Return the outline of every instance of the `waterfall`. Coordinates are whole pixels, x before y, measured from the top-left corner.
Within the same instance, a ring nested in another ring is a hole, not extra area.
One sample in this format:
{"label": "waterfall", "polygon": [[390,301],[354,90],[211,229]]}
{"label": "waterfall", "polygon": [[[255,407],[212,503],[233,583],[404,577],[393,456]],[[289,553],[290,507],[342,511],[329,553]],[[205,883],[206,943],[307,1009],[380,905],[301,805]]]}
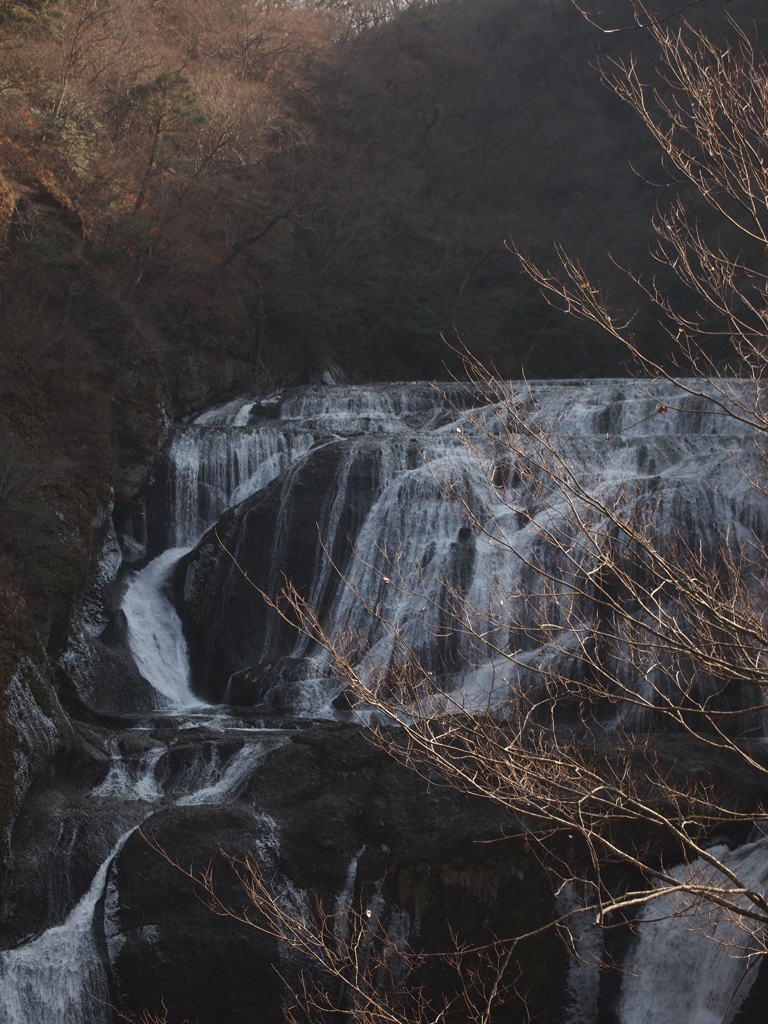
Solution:
{"label": "waterfall", "polygon": [[153,802],[161,798],[163,792],[156,775],[158,763],[167,750],[161,745],[150,750],[132,762],[114,751],[108,774],[104,781],[93,790],[92,796],[98,799],[112,797],[125,801],[134,801]]}
{"label": "waterfall", "polygon": [[[434,426],[449,411],[446,399],[441,391],[424,382],[413,382],[409,384],[350,387],[343,385],[306,388],[287,396],[281,404],[280,417],[282,421],[303,422],[336,435],[394,433],[406,428]],[[461,387],[450,389],[457,399],[461,400]]]}
{"label": "waterfall", "polygon": [[193,695],[190,688],[190,674],[188,653],[180,619],[166,592],[168,581],[175,565],[188,549],[172,548],[160,555],[130,580],[122,605],[128,624],[128,640],[135,661],[140,672],[157,691],[161,705],[171,709],[190,708],[200,703]]}
{"label": "waterfall", "polygon": [[180,710],[201,704],[191,693],[188,653],[179,618],[167,594],[167,586],[176,564],[224,511],[264,487],[313,444],[313,433],[300,429],[248,428],[248,417],[254,403],[237,400],[200,417],[174,434],[168,455],[170,491],[171,546],[131,578],[122,605],[128,624],[128,642],[138,669],[158,693],[160,705]]}
{"label": "waterfall", "polygon": [[[285,740],[280,730],[274,731],[249,729],[246,737],[235,750],[222,751],[220,745],[211,740],[189,744],[190,757],[180,760],[177,751],[174,764],[170,764],[172,747],[161,745],[131,755],[119,753],[117,741],[113,741],[109,771],[105,779],[92,790],[91,797],[95,801],[112,800],[124,806],[140,803],[154,805],[165,803],[180,806],[194,806],[223,803],[237,798],[265,754],[283,744]],[[221,738],[230,746],[230,729]],[[233,729],[235,734],[244,730]]]}
{"label": "waterfall", "polygon": [[15,949],[0,953],[0,1024],[32,1024],[38,1022],[49,1024],[109,1024],[113,1015],[108,1006],[108,990],[105,970],[97,950],[93,934],[93,918],[96,905],[102,894],[108,868],[134,830],[130,829],[122,835],[98,870],[87,893],[83,896],[62,925],[49,929],[37,938]]}
{"label": "waterfall", "polygon": [[[500,487],[492,455],[476,461],[468,448],[484,444],[481,426],[499,414],[490,394],[418,384],[304,387],[260,398],[244,395],[175,429],[161,485],[167,488],[167,549],[128,579],[122,603],[130,649],[139,672],[156,690],[157,715],[148,717],[148,739],[112,749],[108,773],[90,794],[96,802],[114,801],[127,824],[163,806],[200,806],[244,799],[255,769],[273,743],[219,705],[215,712],[196,697],[187,643],[173,595],[178,562],[201,545],[222,514],[231,523],[240,505],[264,491],[279,512],[269,551],[271,580],[277,585],[297,529],[317,530],[327,550],[348,553],[347,535],[355,550],[341,583],[320,546],[311,555],[304,594],[323,609],[325,623],[360,638],[362,676],[386,673],[393,650],[393,636],[369,615],[373,608],[399,632],[427,670],[449,677],[459,706],[494,710],[531,679],[545,649],[522,649],[514,659],[505,658],[522,613],[510,605],[510,595],[532,582],[525,562],[541,555],[553,571],[559,568],[540,542],[541,514],[509,472]],[[681,396],[671,384],[648,384],[649,395],[628,381],[515,383],[514,394],[573,457],[574,470],[609,496],[623,487],[655,489],[657,522],[662,533],[682,523],[709,546],[727,526],[743,543],[767,533],[764,509],[738,469],[755,457],[742,426],[719,416],[700,398]],[[724,1024],[735,1011],[757,974],[749,959],[731,959],[717,937],[732,943],[738,935],[662,897],[640,914],[621,989],[620,1024],[678,1021],[682,1024]],[[105,999],[108,987],[91,928],[110,864],[130,834],[126,832],[96,873],[90,888],[62,924],[0,957],[0,1024],[107,1022],[106,1010],[89,996]],[[315,680],[332,673],[328,656],[304,636],[282,643],[275,621],[264,631],[263,648],[300,665],[290,683],[305,690],[292,708],[297,715],[333,717],[328,688]],[[566,984],[571,1024],[591,1022],[597,1013],[601,935],[580,919],[574,927],[574,940],[584,962],[570,965]],[[335,455],[313,465],[332,466],[312,509],[296,526],[289,515],[302,485],[300,469],[323,452]],[[722,855],[754,885],[764,886],[768,877],[768,849],[762,840]],[[336,911],[336,935],[343,941],[362,847],[350,863]],[[452,607],[451,587],[483,627],[485,642],[470,645]],[[117,920],[118,885],[113,879],[106,895],[105,926],[108,943],[120,943],[109,922]],[[450,481],[482,525],[474,530],[457,504],[446,500],[445,483]],[[169,740],[190,723],[205,729],[182,751]],[[235,671],[261,670],[262,649]],[[47,742],[47,720],[31,720],[39,743]],[[555,501],[546,514],[553,522],[566,511]],[[563,632],[562,650],[579,641]]]}
{"label": "waterfall", "polygon": [[[549,519],[567,525],[566,503],[555,496],[549,509],[537,509],[519,482],[497,488],[492,439],[507,420],[488,390],[438,389],[419,383],[365,386],[336,385],[296,389],[259,401],[245,396],[207,413],[175,433],[168,455],[174,543],[186,546],[146,570],[146,597],[130,589],[124,606],[138,665],[163,696],[183,707],[189,688],[183,638],[172,609],[162,596],[163,572],[226,508],[239,504],[279,476],[283,484],[267,580],[271,593],[280,588],[302,478],[294,471],[331,441],[343,444],[342,455],[306,528],[316,523],[320,541],[311,578],[302,582],[306,598],[342,629],[351,628],[371,646],[361,670],[385,672],[393,650],[391,632],[397,630],[426,667],[442,672],[448,665],[465,702],[487,708],[504,701],[510,686],[527,686],[546,650],[523,649],[513,663],[492,653],[509,647],[527,622],[513,595],[537,583],[527,563],[541,558],[546,571],[562,572],[562,557],[541,542],[541,528]],[[704,398],[683,393],[668,381],[639,387],[626,380],[519,383],[510,386],[514,397],[572,462],[573,473],[610,503],[621,490],[653,491],[659,530],[670,535],[681,524],[690,536],[715,551],[724,529],[744,543],[768,532],[762,508],[737,465],[750,469],[756,456],[742,424],[718,414]],[[329,669],[328,659],[301,636],[292,649],[278,649],[285,631],[275,616],[266,623],[262,658],[309,659],[303,714],[331,714],[328,693],[311,683]],[[370,505],[352,533],[356,556],[345,570],[349,587],[340,586],[327,554],[342,551],[354,503]],[[472,620],[488,638],[484,655],[455,617],[456,592]],[[362,457],[371,460],[371,498],[351,492]],[[446,483],[471,508],[482,529],[473,530],[445,494]],[[560,642],[564,656],[578,645],[578,636],[564,629]],[[152,588],[157,612],[138,624],[137,606],[149,607]],[[393,629],[384,631],[365,609],[376,608]],[[643,727],[644,710],[630,711],[632,727]],[[706,382],[689,382],[690,387],[713,391]],[[167,634],[156,644],[151,633]]]}
{"label": "waterfall", "polygon": [[[122,834],[96,873],[88,890],[62,924],[48,929],[36,938],[14,949],[0,952],[0,1024],[110,1024],[114,1016],[109,1006],[109,991],[106,973],[93,933],[95,907],[105,891],[105,883],[110,866],[138,825]],[[189,791],[172,801],[179,806],[217,804],[236,797],[251,777],[256,766],[267,748],[263,742],[247,742],[222,765],[217,755],[204,759],[187,773],[184,781]],[[124,803],[141,802],[151,805],[142,815],[142,821],[165,794],[157,773],[158,762],[167,751],[166,747],[155,747],[132,762],[114,752],[107,778],[91,792],[95,800],[118,799]],[[113,881],[106,894],[105,931],[108,943],[119,943],[119,936],[109,933],[118,898]],[[265,818],[268,846],[276,848],[277,840],[274,824]],[[275,738],[269,747],[283,742],[282,738]]]}
{"label": "waterfall", "polygon": [[[527,667],[546,652],[524,651],[513,660],[493,659],[491,649],[510,646],[504,638],[526,624],[526,610],[514,601],[515,594],[538,585],[529,563],[543,559],[543,567],[555,579],[566,561],[558,550],[541,544],[542,531],[568,526],[566,500],[553,494],[551,505],[542,511],[525,507],[526,493],[494,487],[491,468],[464,449],[460,437],[476,443],[474,425],[459,421],[431,433],[422,465],[394,474],[384,485],[355,541],[357,556],[348,572],[348,587],[340,588],[329,620],[364,636],[371,648],[361,672],[385,672],[392,649],[392,634],[397,631],[410,651],[418,652],[423,665],[436,671],[453,662],[455,680],[466,699],[484,708],[504,699],[510,685],[526,685]],[[703,428],[705,432],[673,435],[670,420],[646,410],[659,408],[657,401],[623,399],[618,414],[603,405],[587,400],[565,403],[553,384],[550,408],[544,403],[544,412],[556,425],[562,443],[575,451],[574,472],[597,482],[602,497],[608,502],[622,490],[642,490],[653,476],[656,498],[655,521],[661,533],[671,535],[680,525],[713,553],[726,529],[744,544],[763,531],[761,500],[741,475],[737,459],[746,467],[753,465],[752,439],[709,433],[712,417],[688,411],[666,414],[688,429]],[[488,639],[487,652],[471,644],[461,622],[451,620],[445,585],[460,582],[462,611]],[[483,528],[470,531],[457,508],[445,498],[446,486],[459,492]],[[609,423],[628,434],[647,416],[642,435],[608,444],[600,428]],[[368,613],[374,607],[392,628],[384,630]],[[561,645],[575,644],[577,637],[564,630]]]}
{"label": "waterfall", "polygon": [[236,797],[252,775],[255,766],[263,755],[264,751],[263,743],[245,743],[240,751],[233,756],[223,769],[215,762],[210,764],[207,771],[200,780],[199,786],[190,794],[179,798],[176,802],[179,806],[190,805],[217,804]]}
{"label": "waterfall", "polygon": [[241,426],[236,415],[231,426],[193,424],[178,431],[174,436],[168,456],[171,491],[170,500],[173,546],[184,547],[194,543],[228,508],[264,487],[313,444],[313,435],[307,430],[266,426],[257,428]]}
{"label": "waterfall", "polygon": [[[653,901],[645,907],[637,922],[639,933],[625,962],[619,1013],[620,1024],[723,1024],[731,1021],[758,975],[760,937],[752,932],[748,918],[736,920],[704,903],[697,904],[684,895],[668,895]],[[724,846],[711,849],[746,885],[765,894],[768,886],[768,840],[760,838],[729,853]],[[701,861],[677,868],[673,873],[679,880],[711,877],[715,872]]]}

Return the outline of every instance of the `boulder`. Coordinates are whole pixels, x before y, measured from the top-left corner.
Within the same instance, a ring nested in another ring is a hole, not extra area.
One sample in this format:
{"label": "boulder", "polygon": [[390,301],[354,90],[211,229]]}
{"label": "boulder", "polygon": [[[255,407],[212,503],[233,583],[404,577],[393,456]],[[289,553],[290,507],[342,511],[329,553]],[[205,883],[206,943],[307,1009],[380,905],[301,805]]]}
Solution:
{"label": "boulder", "polygon": [[[215,1024],[278,1024],[284,992],[275,969],[289,980],[295,979],[299,961],[258,930],[213,913],[188,877],[168,861],[199,872],[211,866],[217,893],[225,905],[258,920],[226,854],[241,859],[248,850],[264,859],[281,883],[303,889],[334,915],[340,897],[363,909],[375,896],[383,919],[416,948],[432,951],[451,948],[449,925],[470,943],[489,941],[493,935],[513,935],[542,923],[553,913],[553,896],[547,877],[536,862],[514,822],[498,808],[425,783],[374,746],[353,726],[324,724],[297,733],[261,761],[237,805],[166,807],[153,814],[127,841],[110,868],[96,926],[108,961],[112,1001],[126,1016],[167,1006],[169,1019]],[[529,1005],[543,1010],[562,998],[566,955],[553,934],[528,945],[519,956],[525,966]],[[414,979],[433,1000],[456,987],[457,977],[436,959]],[[509,1021],[526,1020],[523,1004],[507,1010]]]}
{"label": "boulder", "polygon": [[[381,488],[380,469],[386,445],[364,437],[321,445],[299,460],[274,483],[226,513],[219,522],[177,566],[175,584],[176,600],[189,647],[195,693],[209,702],[220,703],[228,700],[261,702],[263,686],[251,684],[266,674],[279,659],[296,654],[297,633],[292,623],[281,618],[262,598],[260,591],[274,601],[287,580],[310,598],[317,613],[323,617],[333,600],[338,577],[317,541],[322,541],[334,565],[343,573],[351,558],[353,541]],[[231,678],[246,669],[252,674],[232,682],[232,696],[226,694]]]}
{"label": "boulder", "polygon": [[143,1010],[158,1011],[164,1003],[174,1020],[194,1020],[211,1024],[279,1024],[281,1020],[281,986],[273,966],[278,964],[277,942],[256,929],[215,914],[198,895],[192,882],[157,852],[154,843],[186,866],[200,872],[211,865],[220,899],[236,913],[247,905],[245,894],[231,865],[221,853],[222,849],[239,858],[263,844],[267,831],[263,819],[246,807],[203,807],[168,808],[155,814],[131,836],[110,867],[102,908],[102,932],[108,956],[112,1003],[123,1013],[139,1016]]}

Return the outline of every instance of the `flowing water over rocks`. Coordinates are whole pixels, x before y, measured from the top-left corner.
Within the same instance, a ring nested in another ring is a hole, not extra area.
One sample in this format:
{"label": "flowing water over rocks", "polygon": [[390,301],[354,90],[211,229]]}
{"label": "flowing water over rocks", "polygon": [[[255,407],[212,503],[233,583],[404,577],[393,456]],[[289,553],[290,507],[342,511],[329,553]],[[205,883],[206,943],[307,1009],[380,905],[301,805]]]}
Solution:
{"label": "flowing water over rocks", "polygon": [[[360,738],[324,650],[298,634],[261,600],[254,587],[274,597],[285,579],[293,580],[326,622],[355,629],[368,645],[368,666],[385,667],[392,648],[364,610],[377,606],[434,668],[454,662],[463,699],[494,703],[499,686],[525,685],[525,671],[512,680],[491,658],[470,660],[449,624],[428,618],[449,579],[477,609],[495,600],[489,579],[503,589],[521,569],[488,531],[477,537],[446,498],[441,482],[461,476],[468,493],[521,548],[536,541],[536,510],[493,502],[497,466],[470,461],[465,442],[474,429],[467,412],[488,402],[481,390],[413,385],[320,386],[234,400],[174,429],[146,499],[101,525],[91,586],[80,602],[57,680],[73,734],[54,759],[51,778],[32,786],[12,836],[0,920],[0,1024],[94,1022],[167,1005],[172,1020],[261,1024],[280,1020],[281,983],[270,967],[284,956],[272,938],[214,915],[195,898],[192,885],[146,841],[200,870],[212,862],[223,900],[237,911],[244,892],[221,852],[262,855],[291,884],[337,899],[336,927],[343,934],[349,903],[372,891],[392,930],[434,949],[448,944],[447,921],[455,921],[473,942],[542,923],[568,903],[568,892],[556,895],[511,822],[494,808],[423,784]],[[520,401],[534,400],[600,486],[653,489],[661,529],[680,529],[711,548],[725,529],[768,536],[766,507],[738,470],[755,460],[754,446],[738,425],[659,384],[644,395],[629,380],[520,384]],[[619,951],[627,973],[598,971],[603,936],[586,924],[576,934],[581,965],[556,940],[544,939],[520,954],[532,1005],[563,1024],[673,1020],[690,1024],[756,1020],[760,983],[716,943],[685,931],[675,919],[645,928]],[[746,859],[756,886],[768,878],[768,850],[759,840],[728,855]],[[53,717],[27,720],[31,744],[59,744]],[[437,989],[445,980],[437,967],[424,983]],[[397,554],[400,577],[394,586],[391,567]],[[504,843],[479,844],[511,833]]]}

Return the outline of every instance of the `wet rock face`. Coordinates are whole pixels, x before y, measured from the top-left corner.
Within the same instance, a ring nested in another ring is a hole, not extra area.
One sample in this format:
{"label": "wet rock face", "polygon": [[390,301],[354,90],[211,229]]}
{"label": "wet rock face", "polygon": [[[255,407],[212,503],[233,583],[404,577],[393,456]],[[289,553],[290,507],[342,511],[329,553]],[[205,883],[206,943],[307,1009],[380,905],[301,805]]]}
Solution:
{"label": "wet rock face", "polygon": [[104,521],[95,532],[90,581],[75,606],[68,644],[58,666],[58,679],[64,702],[84,703],[92,711],[108,713],[151,711],[157,706],[157,696],[151,685],[140,675],[129,647],[126,617],[120,606],[122,591],[119,579],[123,555],[109,512],[104,510]]}
{"label": "wet rock face", "polygon": [[[285,656],[273,664],[269,662],[242,670],[233,674],[228,681],[224,693],[225,702],[231,706],[263,706],[268,712],[285,713],[300,711],[305,699],[307,687],[311,684],[307,677],[308,667],[305,659]],[[330,685],[330,681],[323,680],[324,685]]]}
{"label": "wet rock face", "polygon": [[[271,1024],[280,1020],[283,991],[273,967],[295,974],[297,963],[260,932],[215,915],[196,896],[193,884],[149,846],[146,836],[185,866],[201,870],[211,863],[218,895],[236,912],[248,906],[243,890],[222,851],[239,858],[249,851],[267,858],[287,881],[320,897],[332,913],[341,891],[359,907],[379,892],[387,919],[396,922],[415,947],[433,950],[450,947],[449,921],[471,943],[545,922],[554,905],[551,887],[509,819],[493,807],[438,788],[432,790],[365,740],[354,726],[320,726],[296,733],[263,761],[237,806],[173,807],[156,812],[132,835],[111,865],[97,925],[108,961],[112,999],[126,1015],[159,1006],[162,997],[172,1020],[197,1020],[213,1024]],[[533,1005],[543,1009],[562,994],[566,955],[556,940],[546,938],[523,953]],[[456,984],[452,973],[436,962],[418,978],[434,997]],[[525,1020],[522,1007],[509,1010],[508,1021]],[[514,837],[494,844],[504,830]]]}
{"label": "wet rock face", "polygon": [[107,772],[106,762],[61,751],[54,760],[45,778],[39,778],[30,789],[22,812],[14,828],[7,866],[0,880],[0,948],[12,947],[47,928],[61,924],[72,907],[86,892],[98,868],[117,838],[116,823],[106,819],[95,804],[89,807],[82,800],[82,791],[98,784]]}
{"label": "wet rock face", "polygon": [[[274,665],[294,649],[296,631],[267,606],[258,591],[275,598],[286,580],[291,580],[301,591],[313,593],[315,610],[322,616],[328,609],[339,577],[318,543],[326,544],[331,561],[343,572],[351,557],[351,545],[380,490],[381,443],[359,439],[327,443],[313,451],[273,484],[224,515],[218,524],[178,566],[176,577],[177,602],[188,644],[195,692],[209,702],[261,704],[278,681]],[[275,710],[297,710],[289,692],[271,703]],[[228,693],[227,684],[234,673],[245,673],[234,680]],[[296,683],[299,677],[288,674],[283,683]]]}
{"label": "wet rock face", "polygon": [[278,822],[282,833],[281,866],[298,885],[336,890],[342,888],[350,860],[364,844],[371,858],[383,858],[377,870],[395,875],[406,865],[431,862],[437,864],[455,857],[479,855],[478,846],[484,839],[501,837],[503,826],[512,827],[508,816],[492,805],[462,797],[439,785],[428,792],[426,783],[377,749],[353,726],[328,726],[300,732],[265,762],[253,785],[254,803]]}
{"label": "wet rock face", "polygon": [[214,864],[218,894],[235,913],[247,902],[237,878],[221,856],[221,849],[240,857],[256,849],[265,837],[264,824],[254,812],[242,807],[188,807],[164,811],[153,816],[133,835],[110,867],[100,916],[114,1002],[121,1012],[139,1015],[143,1009],[158,1010],[163,1002],[176,1020],[225,1021],[229,1024],[277,1024],[281,1019],[281,985],[271,965],[278,962],[276,942],[254,929],[213,913],[196,895],[192,884],[160,856],[147,839],[197,871]]}
{"label": "wet rock face", "polygon": [[[419,388],[311,389],[270,401],[236,400],[178,429],[147,503],[117,515],[121,538],[106,523],[91,585],[78,603],[69,646],[58,669],[58,693],[73,722],[73,742],[57,752],[50,707],[42,716],[18,695],[16,719],[51,774],[33,780],[14,831],[9,869],[0,889],[0,950],[15,947],[11,961],[0,954],[0,1020],[113,1024],[106,1009],[92,1012],[96,990],[131,1019],[167,1005],[169,1021],[268,1024],[280,1021],[283,991],[274,967],[294,978],[298,965],[267,936],[214,914],[197,899],[194,884],[147,844],[137,826],[184,866],[213,870],[221,899],[236,912],[244,908],[244,891],[223,854],[262,853],[284,884],[305,890],[333,914],[339,900],[380,901],[386,926],[425,951],[451,948],[450,926],[470,945],[527,932],[557,916],[562,904],[515,823],[498,808],[426,783],[372,746],[350,721],[350,698],[311,645],[267,606],[252,584],[274,599],[289,578],[326,622],[356,629],[383,666],[388,653],[361,609],[380,607],[430,666],[460,670],[465,656],[451,604],[464,594],[480,608],[490,572],[510,568],[442,497],[434,466],[461,468],[460,480],[487,496],[487,475],[466,476],[462,434],[448,408]],[[627,383],[536,385],[588,465],[619,467],[623,478],[660,496],[656,512],[713,551],[720,525],[733,522],[766,536],[763,503],[751,504],[730,471],[741,439],[716,436],[699,415],[657,418],[657,401],[638,400]],[[515,950],[531,1016],[552,1023],[637,1024],[620,1009],[628,973],[593,970],[589,984],[576,983],[564,948],[553,933]],[[652,744],[664,770],[734,791],[747,814],[766,796],[762,780],[737,773],[672,733]],[[178,609],[191,656],[192,689],[214,707],[193,706],[186,683],[164,687],[173,658],[151,663],[142,655],[164,645],[165,654],[184,647],[174,608]],[[513,465],[500,460],[486,467],[515,504],[506,526],[515,538],[528,530],[537,508],[513,497],[520,483]],[[402,554],[400,565],[423,575],[429,600],[441,609],[424,638],[423,598],[415,592],[409,605],[392,585],[392,562]],[[70,934],[83,981],[74,997],[51,964],[51,934]],[[52,1013],[7,1014],[8,979],[38,993]],[[433,959],[414,981],[431,997],[455,990],[456,976]],[[634,937],[608,941],[607,958],[624,965]],[[764,1020],[764,997],[750,996],[739,1022]],[[624,435],[650,419],[666,432],[655,437]],[[528,1019],[517,1003],[500,1009],[498,1022]],[[696,952],[679,957],[691,987]],[[75,935],[73,916],[88,926]],[[136,601],[145,612],[137,630]],[[352,586],[339,586],[338,569]],[[747,831],[730,839],[747,844]],[[140,571],[144,559],[163,554]]]}
{"label": "wet rock face", "polygon": [[[71,690],[74,697],[86,703],[89,708],[102,713],[131,713],[154,710],[158,705],[157,694],[140,673],[131,654],[128,642],[126,617],[121,608],[113,608],[106,614],[103,630],[99,635],[88,639],[75,654],[73,643],[69,650],[70,659],[61,666],[59,672],[60,683],[64,688],[63,700]],[[83,655],[75,660],[77,654]]]}

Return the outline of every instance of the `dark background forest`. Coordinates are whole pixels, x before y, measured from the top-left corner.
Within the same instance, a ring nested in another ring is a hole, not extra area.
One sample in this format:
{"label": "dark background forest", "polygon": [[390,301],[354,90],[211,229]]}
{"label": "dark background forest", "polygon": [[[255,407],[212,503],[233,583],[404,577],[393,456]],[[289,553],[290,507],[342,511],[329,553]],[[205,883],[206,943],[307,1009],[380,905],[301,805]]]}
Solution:
{"label": "dark background forest", "polygon": [[[651,218],[674,184],[630,111],[602,85],[595,64],[636,52],[650,79],[654,62],[641,31],[602,36],[564,0],[305,0],[0,0],[0,695],[24,650],[55,659],[66,640],[72,596],[88,572],[94,514],[114,497],[117,514],[126,516],[147,481],[168,420],[245,389],[317,381],[328,367],[352,380],[443,377],[460,366],[445,341],[459,338],[504,375],[538,377],[605,376],[624,373],[623,354],[590,327],[550,310],[504,244],[511,235],[546,263],[557,240],[586,261],[619,309],[634,309],[638,295],[608,259],[653,273]],[[658,354],[666,341],[651,312],[641,308],[634,325],[641,347]],[[686,15],[712,32],[726,31],[720,0],[705,0]],[[754,36],[767,19],[760,3],[739,0],[728,8]],[[602,17],[604,24],[631,25],[627,3],[611,0]],[[0,734],[1,761],[14,746]]]}

